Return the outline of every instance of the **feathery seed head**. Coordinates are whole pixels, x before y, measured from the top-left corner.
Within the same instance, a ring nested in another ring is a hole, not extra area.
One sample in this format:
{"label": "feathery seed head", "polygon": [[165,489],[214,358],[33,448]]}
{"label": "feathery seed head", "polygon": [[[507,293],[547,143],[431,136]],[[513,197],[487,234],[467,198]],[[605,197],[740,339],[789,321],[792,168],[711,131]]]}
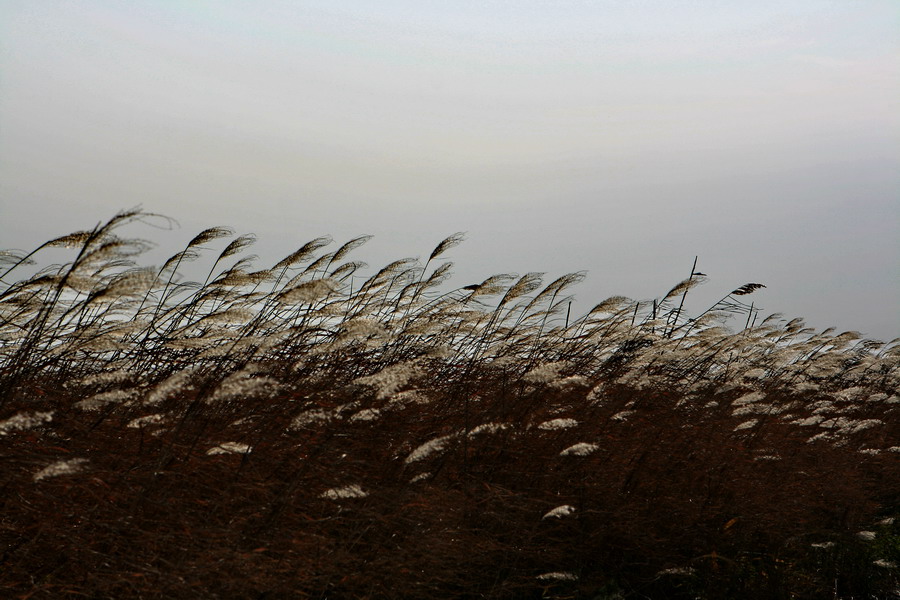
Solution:
{"label": "feathery seed head", "polygon": [[377,409],[365,409],[352,415],[348,420],[350,422],[367,422],[377,420],[381,416],[381,412]]}
{"label": "feathery seed head", "polygon": [[369,495],[362,487],[356,484],[346,486],[337,488],[332,488],[322,493],[320,497],[333,500],[348,499],[364,498]]}
{"label": "feathery seed head", "polygon": [[528,371],[523,377],[523,381],[534,384],[550,383],[560,378],[560,373],[564,370],[571,368],[571,364],[566,361],[553,362],[541,364]]}
{"label": "feathery seed head", "polygon": [[461,289],[472,291],[468,298],[471,299],[481,296],[487,296],[499,294],[506,288],[506,284],[516,277],[508,274],[498,274],[485,279],[482,283],[468,286]]}
{"label": "feathery seed head", "polygon": [[89,240],[90,240],[94,233],[89,231],[78,231],[54,239],[46,243],[45,246],[50,247],[76,248],[81,246]]}
{"label": "feathery seed head", "polygon": [[540,272],[530,272],[523,276],[513,285],[509,288],[500,303],[500,307],[504,305],[518,297],[530,293],[539,288],[543,277],[544,273]]}
{"label": "feathery seed head", "polygon": [[293,266],[308,259],[314,253],[321,248],[331,243],[333,239],[329,236],[322,236],[312,240],[293,253],[287,256],[272,268],[276,271]]}
{"label": "feathery seed head", "polygon": [[34,428],[53,420],[54,411],[47,412],[19,413],[10,418],[0,422],[0,436],[5,436],[14,431],[22,431]]}
{"label": "feathery seed head", "polygon": [[549,572],[537,576],[536,579],[544,581],[577,581],[578,577],[574,574],[570,572]]}
{"label": "feathery seed head", "polygon": [[748,283],[732,291],[730,295],[735,295],[737,296],[750,294],[754,292],[755,290],[766,287],[765,285],[757,283]]}
{"label": "feathery seed head", "polygon": [[458,232],[446,238],[441,242],[437,246],[430,255],[428,260],[430,261],[439,256],[448,250],[460,244],[465,238],[465,234],[462,232]]}
{"label": "feathery seed head", "polygon": [[198,234],[188,243],[187,248],[191,248],[202,245],[217,239],[230,236],[234,234],[234,230],[228,227],[217,226],[206,229]]}
{"label": "feathery seed head", "polygon": [[542,520],[550,518],[561,518],[573,514],[576,510],[575,506],[567,505],[562,505],[555,508],[543,515]]}
{"label": "feathery seed head", "polygon": [[629,298],[622,296],[612,296],[599,303],[591,309],[590,314],[601,313],[614,313],[620,310],[627,305],[631,304],[632,302]]}
{"label": "feathery seed head", "polygon": [[575,427],[579,424],[577,420],[569,418],[560,418],[540,423],[537,427],[539,429],[548,431],[557,430],[561,430]]}
{"label": "feathery seed head", "polygon": [[409,464],[423,460],[432,454],[443,450],[451,440],[458,437],[454,434],[439,437],[431,440],[421,445],[408,455],[404,463]]}
{"label": "feathery seed head", "polygon": [[327,296],[337,290],[339,286],[336,281],[330,278],[322,278],[301,283],[282,293],[277,297],[278,301],[287,304],[309,304]]}
{"label": "feathery seed head", "polygon": [[176,372],[164,380],[154,386],[145,397],[142,403],[145,406],[155,406],[161,403],[175,393],[182,390],[191,390],[198,372],[196,367],[191,367]]}
{"label": "feathery seed head", "polygon": [[146,427],[150,425],[154,425],[162,423],[165,419],[165,415],[157,413],[155,414],[148,415],[134,419],[127,424],[127,428],[136,428],[138,429]]}
{"label": "feathery seed head", "polygon": [[347,256],[351,251],[368,242],[373,236],[371,235],[363,235],[352,239],[340,247],[333,255],[331,259],[332,262],[338,262]]}
{"label": "feathery seed head", "polygon": [[289,428],[290,429],[300,429],[309,425],[328,422],[336,416],[333,413],[322,409],[311,409],[301,413],[294,418]]}
{"label": "feathery seed head", "polygon": [[377,391],[377,399],[383,399],[389,397],[402,387],[406,385],[414,378],[421,375],[424,371],[418,361],[414,360],[388,366],[375,374],[355,379],[352,383],[367,385],[374,387]]}
{"label": "feathery seed head", "polygon": [[468,432],[469,437],[473,437],[482,434],[493,434],[507,429],[511,426],[506,423],[485,423],[474,428]]}
{"label": "feathery seed head", "polygon": [[255,369],[244,369],[228,376],[221,382],[215,391],[206,401],[211,404],[220,401],[235,399],[242,397],[258,397],[274,394],[281,386],[280,382],[268,377],[255,377]]}
{"label": "feathery seed head", "polygon": [[581,442],[568,447],[560,452],[560,456],[587,456],[599,450],[599,445],[588,443]]}
{"label": "feathery seed head", "polygon": [[669,291],[664,297],[662,301],[663,302],[686,292],[704,282],[705,278],[701,275],[699,276],[695,274],[695,275],[680,282]]}
{"label": "feathery seed head", "polygon": [[223,442],[209,449],[206,454],[208,455],[227,454],[247,454],[251,452],[252,448],[247,444],[235,442]]}
{"label": "feathery seed head", "polygon": [[123,403],[137,396],[138,391],[134,389],[125,390],[119,389],[99,393],[74,404],[75,408],[89,411],[98,410],[109,404]]}
{"label": "feathery seed head", "polygon": [[221,260],[236,254],[240,252],[247,247],[248,247],[256,242],[256,236],[252,234],[246,234],[238,237],[228,244],[219,256],[219,260]]}
{"label": "feathery seed head", "polygon": [[627,420],[631,415],[635,414],[636,411],[632,410],[625,410],[617,413],[611,417],[611,420],[616,421],[623,422]]}
{"label": "feathery seed head", "polygon": [[687,576],[692,575],[696,572],[694,568],[688,567],[675,567],[671,568],[664,569],[658,572],[657,575],[673,575],[680,576],[684,575]]}
{"label": "feathery seed head", "polygon": [[33,481],[37,482],[47,478],[68,475],[78,473],[89,460],[82,458],[73,459],[58,461],[47,466],[34,474]]}
{"label": "feathery seed head", "polygon": [[332,279],[339,280],[345,278],[360,269],[368,267],[367,263],[360,261],[350,261],[352,262],[345,263],[339,266],[332,271],[330,275]]}

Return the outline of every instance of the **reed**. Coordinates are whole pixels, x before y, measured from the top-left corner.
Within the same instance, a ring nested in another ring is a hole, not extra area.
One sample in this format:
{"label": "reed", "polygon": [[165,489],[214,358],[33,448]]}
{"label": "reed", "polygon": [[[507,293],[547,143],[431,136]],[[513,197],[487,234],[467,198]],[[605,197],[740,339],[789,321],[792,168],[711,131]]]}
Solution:
{"label": "reed", "polygon": [[[147,242],[119,236],[124,225],[162,218],[129,210],[92,229],[52,239],[30,252],[4,252],[0,296],[1,583],[9,598],[373,597],[378,598],[886,598],[900,590],[900,343],[866,340],[854,332],[815,331],[776,314],[755,325],[756,306],[743,301],[762,284],[746,283],[692,319],[685,314],[685,296],[703,275],[697,272],[653,302],[612,297],[572,319],[569,289],[585,276],[575,272],[543,284],[543,274],[496,275],[479,284],[450,290],[448,252],[463,239],[459,233],[440,241],[425,263],[401,258],[362,279],[363,262],[349,259],[370,238],[358,237],[329,252],[330,238],[316,238],[270,268],[258,269],[244,252],[256,238],[220,226],[205,230],[158,268],[138,264]],[[203,282],[184,281],[180,268],[213,253]],[[35,266],[46,248],[71,247],[72,259],[63,265]],[[744,330],[726,327],[731,314],[747,315]]]}

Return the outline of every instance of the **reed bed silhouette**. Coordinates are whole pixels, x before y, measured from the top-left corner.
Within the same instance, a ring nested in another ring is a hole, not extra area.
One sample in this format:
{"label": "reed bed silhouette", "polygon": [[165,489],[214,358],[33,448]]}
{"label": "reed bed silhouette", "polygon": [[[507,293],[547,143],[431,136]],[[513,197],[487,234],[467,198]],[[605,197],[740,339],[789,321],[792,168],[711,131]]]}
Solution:
{"label": "reed bed silhouette", "polygon": [[[255,239],[220,226],[204,230],[157,268],[138,264],[149,243],[119,235],[123,226],[163,218],[133,209],[93,228],[50,240],[31,252],[0,253],[0,589],[10,598],[674,598],[900,598],[900,396],[900,344],[862,339],[856,332],[816,331],[775,314],[757,323],[757,310],[746,298],[762,285],[747,283],[692,319],[684,312],[685,296],[706,277],[696,271],[655,301],[609,297],[580,318],[567,312],[578,272],[544,283],[542,274],[500,274],[474,285],[452,289],[447,252],[463,240],[459,233],[442,241],[424,261],[401,258],[366,276],[365,264],[352,258],[367,236],[335,246],[329,238],[315,238],[270,268],[257,269],[246,251]],[[205,256],[210,265],[202,282],[185,280],[182,271]],[[68,262],[42,266],[37,262],[51,248],[69,248]]]}

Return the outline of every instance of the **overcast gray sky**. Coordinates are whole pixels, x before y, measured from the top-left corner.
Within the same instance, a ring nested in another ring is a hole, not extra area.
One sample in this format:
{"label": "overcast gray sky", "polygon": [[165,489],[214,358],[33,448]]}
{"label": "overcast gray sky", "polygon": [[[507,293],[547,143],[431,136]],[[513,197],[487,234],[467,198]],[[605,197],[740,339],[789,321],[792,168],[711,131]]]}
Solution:
{"label": "overcast gray sky", "polygon": [[880,340],[900,336],[900,5],[895,0],[619,1],[228,1],[88,1],[2,0],[0,4],[0,248],[30,248],[55,235],[86,227],[134,205],[176,218],[182,230],[146,233],[170,253],[201,229],[219,223],[261,236],[255,251],[266,267],[314,236],[331,233],[339,243],[363,232],[377,236],[355,256],[377,267],[397,257],[423,255],[450,232],[468,231],[468,241],[451,252],[460,286],[499,272],[547,271],[549,277],[586,269],[589,278],[575,290],[583,308],[610,295],[652,299],[688,275],[694,255],[711,280],[689,299],[693,313],[747,281],[768,285],[752,297],[768,313],[802,316],[815,328],[855,329]]}

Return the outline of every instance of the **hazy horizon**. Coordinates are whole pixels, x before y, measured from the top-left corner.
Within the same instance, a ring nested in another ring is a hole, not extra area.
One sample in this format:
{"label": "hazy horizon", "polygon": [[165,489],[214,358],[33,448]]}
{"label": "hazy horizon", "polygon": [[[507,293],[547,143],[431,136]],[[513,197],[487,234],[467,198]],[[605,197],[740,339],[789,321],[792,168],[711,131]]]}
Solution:
{"label": "hazy horizon", "polygon": [[588,270],[588,279],[574,289],[582,310],[613,294],[642,300],[660,296],[688,274],[695,255],[710,281],[690,297],[689,312],[697,312],[745,282],[768,285],[751,297],[764,311],[886,340],[900,336],[900,10],[895,2],[812,1],[743,3],[583,2],[342,3],[312,2],[135,2],[120,5],[96,0],[80,3],[7,1],[0,6],[0,248],[31,248],[56,235],[88,227],[134,205],[179,220],[180,231],[134,231],[162,245],[166,255],[206,226],[226,225],[259,235],[260,266],[267,266],[314,237],[330,233],[338,244],[364,232],[376,237],[353,256],[376,268],[397,257],[427,254],[445,235],[466,230],[467,241],[447,255],[456,263],[454,282],[464,286],[499,272],[547,271],[547,279],[572,271]]}

